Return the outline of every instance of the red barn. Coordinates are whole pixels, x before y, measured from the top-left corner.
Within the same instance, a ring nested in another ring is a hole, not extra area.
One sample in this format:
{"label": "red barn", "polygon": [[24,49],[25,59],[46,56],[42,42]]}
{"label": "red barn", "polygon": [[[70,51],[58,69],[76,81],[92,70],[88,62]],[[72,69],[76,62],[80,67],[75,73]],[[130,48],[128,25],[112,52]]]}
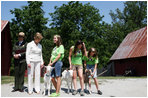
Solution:
{"label": "red barn", "polygon": [[11,59],[12,55],[12,51],[11,36],[10,31],[9,22],[5,20],[1,20],[1,75],[9,75],[10,69]]}
{"label": "red barn", "polygon": [[124,75],[126,70],[130,70],[129,69],[134,71],[134,75],[139,76],[146,76],[147,74],[147,27],[143,27],[145,28],[142,28],[136,31],[129,33],[122,42],[118,48],[110,59],[111,64],[112,62],[112,67],[114,68],[113,72],[115,72],[112,74],[117,75]]}

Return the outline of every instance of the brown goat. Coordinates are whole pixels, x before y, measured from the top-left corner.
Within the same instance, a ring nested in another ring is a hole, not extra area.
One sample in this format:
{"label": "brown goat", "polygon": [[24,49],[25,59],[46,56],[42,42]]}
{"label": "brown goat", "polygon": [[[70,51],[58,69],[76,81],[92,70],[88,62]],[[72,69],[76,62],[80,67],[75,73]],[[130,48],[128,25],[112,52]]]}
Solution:
{"label": "brown goat", "polygon": [[87,90],[87,84],[89,84],[89,76],[91,75],[92,71],[87,69],[86,68],[85,72],[84,76],[83,74],[84,78],[85,88],[88,92],[89,93],[91,94],[90,90]]}

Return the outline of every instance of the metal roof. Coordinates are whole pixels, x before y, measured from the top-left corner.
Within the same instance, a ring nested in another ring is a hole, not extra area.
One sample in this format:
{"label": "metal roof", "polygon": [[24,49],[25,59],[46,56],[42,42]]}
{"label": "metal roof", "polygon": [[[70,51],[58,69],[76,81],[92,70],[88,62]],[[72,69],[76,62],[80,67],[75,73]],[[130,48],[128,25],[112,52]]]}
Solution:
{"label": "metal roof", "polygon": [[120,59],[133,58],[138,57],[147,56],[147,27],[143,27],[145,28],[142,28],[136,31],[129,33],[122,42],[118,48],[115,52],[110,59],[111,60],[116,60]]}
{"label": "metal roof", "polygon": [[8,23],[8,21],[6,20],[1,20],[1,32],[2,32],[4,28],[5,28]]}

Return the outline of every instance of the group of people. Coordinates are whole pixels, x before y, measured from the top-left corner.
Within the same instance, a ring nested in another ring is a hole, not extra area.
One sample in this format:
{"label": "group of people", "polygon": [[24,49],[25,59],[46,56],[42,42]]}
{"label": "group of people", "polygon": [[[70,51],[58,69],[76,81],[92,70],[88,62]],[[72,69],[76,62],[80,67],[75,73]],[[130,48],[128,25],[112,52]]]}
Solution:
{"label": "group of people", "polygon": [[[33,78],[35,75],[35,92],[39,94],[41,89],[40,88],[40,74],[41,68],[45,67],[44,66],[44,63],[42,53],[42,46],[40,43],[43,37],[41,34],[42,33],[37,32],[34,37],[34,40],[30,42],[27,44],[24,40],[25,34],[22,32],[20,32],[18,36],[18,41],[13,48],[13,52],[15,68],[15,86],[13,91],[12,92],[18,91],[23,92],[24,79],[24,75],[26,67],[26,63],[27,63],[28,77],[28,93],[31,94],[33,93]],[[86,69],[90,69],[92,72],[91,76],[89,76],[89,89],[91,89],[91,82],[90,78],[92,77],[94,80],[98,94],[102,95],[102,92],[99,90],[97,78],[97,67],[98,61],[97,52],[95,48],[92,48],[87,52],[85,45],[85,43],[80,40],[78,40],[75,44],[75,45],[70,48],[69,54],[69,58],[70,70],[73,70],[73,80],[74,90],[71,94],[75,95],[78,93],[77,88],[77,72],[79,77],[81,89],[80,94],[82,96],[84,96],[84,87],[83,68],[83,60],[84,62],[84,66]],[[54,35],[53,40],[55,46],[52,51],[51,54],[51,58],[50,58],[48,66],[50,66],[54,67],[54,68],[51,73],[52,80],[51,78],[51,80],[56,90],[56,91],[49,96],[54,97],[60,96],[61,76],[61,71],[63,64],[62,60],[64,57],[64,47],[62,43],[62,39],[61,39],[60,35]]]}

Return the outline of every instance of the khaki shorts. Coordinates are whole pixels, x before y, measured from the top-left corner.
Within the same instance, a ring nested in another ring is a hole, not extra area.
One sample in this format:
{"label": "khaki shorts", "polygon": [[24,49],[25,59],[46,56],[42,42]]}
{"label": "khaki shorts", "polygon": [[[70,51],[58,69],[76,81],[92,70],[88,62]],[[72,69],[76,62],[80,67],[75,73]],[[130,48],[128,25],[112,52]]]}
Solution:
{"label": "khaki shorts", "polygon": [[72,70],[76,70],[83,69],[83,66],[81,65],[72,65]]}

